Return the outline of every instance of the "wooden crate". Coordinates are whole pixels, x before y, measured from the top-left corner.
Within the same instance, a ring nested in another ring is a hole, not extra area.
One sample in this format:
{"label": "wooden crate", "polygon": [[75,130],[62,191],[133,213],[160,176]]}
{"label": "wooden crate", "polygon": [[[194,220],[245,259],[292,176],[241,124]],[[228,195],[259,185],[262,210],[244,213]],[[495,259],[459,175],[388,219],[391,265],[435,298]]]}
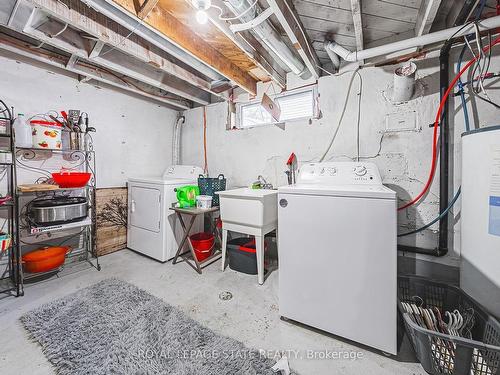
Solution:
{"label": "wooden crate", "polygon": [[118,209],[117,202],[121,207],[122,217],[125,213],[125,219],[126,221],[127,193],[127,188],[101,188],[96,190],[96,202],[97,224],[97,252],[99,256],[111,253],[125,248],[127,241],[127,231],[126,226],[117,225],[107,219],[110,213],[117,215]]}

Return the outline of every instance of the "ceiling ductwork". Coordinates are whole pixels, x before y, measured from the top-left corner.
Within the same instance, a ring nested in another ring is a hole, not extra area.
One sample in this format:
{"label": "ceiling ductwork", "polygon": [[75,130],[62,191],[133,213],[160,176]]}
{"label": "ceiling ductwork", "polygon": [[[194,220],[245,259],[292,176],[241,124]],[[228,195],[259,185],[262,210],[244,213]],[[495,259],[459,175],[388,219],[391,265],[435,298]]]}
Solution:
{"label": "ceiling ductwork", "polygon": [[272,12],[265,13],[256,2],[251,3],[247,0],[226,0],[224,3],[239,20],[243,23],[247,23],[251,27],[250,31],[254,33],[260,41],[282,61],[291,72],[305,79],[309,78],[311,74],[309,70],[304,63],[288,46],[283,40],[281,36],[271,24],[268,19],[259,19],[258,17],[264,13],[264,16],[269,16]]}

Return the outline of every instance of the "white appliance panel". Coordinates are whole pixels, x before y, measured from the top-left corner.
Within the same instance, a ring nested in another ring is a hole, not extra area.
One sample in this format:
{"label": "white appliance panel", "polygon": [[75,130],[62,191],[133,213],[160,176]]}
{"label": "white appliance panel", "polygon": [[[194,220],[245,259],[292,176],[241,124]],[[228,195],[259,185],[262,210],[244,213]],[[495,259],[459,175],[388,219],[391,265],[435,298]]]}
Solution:
{"label": "white appliance panel", "polygon": [[496,316],[500,318],[500,125],[464,134],[462,138],[462,186],[461,209],[461,260],[460,285],[465,291]]}
{"label": "white appliance panel", "polygon": [[[201,168],[192,166],[173,166],[166,169],[163,176],[130,178],[128,184],[129,193],[128,195],[129,215],[127,237],[127,247],[162,262],[166,262],[174,257],[182,236],[182,229],[174,212],[169,208],[177,201],[175,188],[187,185],[196,185],[198,176],[204,172]],[[203,218],[195,220],[191,234],[203,231]],[[186,223],[189,218],[185,218]]]}
{"label": "white appliance panel", "polygon": [[161,190],[157,188],[144,187],[138,186],[133,186],[130,188],[131,202],[130,217],[129,219],[132,226],[147,230],[153,232],[158,233],[160,230],[161,206],[160,208],[161,198]]}
{"label": "white appliance panel", "polygon": [[279,296],[280,314],[285,317],[393,354],[397,353],[397,255],[396,196],[395,192],[383,186],[376,164],[359,162],[328,162],[324,163],[310,163],[301,167],[296,185],[280,187],[278,193]]}
{"label": "white appliance panel", "polygon": [[396,355],[396,300],[397,296],[396,273],[396,228],[395,201],[376,199],[369,200],[356,198],[326,197],[280,194],[279,201],[286,199],[287,207],[279,206],[279,248],[280,314],[285,317],[373,347]]}

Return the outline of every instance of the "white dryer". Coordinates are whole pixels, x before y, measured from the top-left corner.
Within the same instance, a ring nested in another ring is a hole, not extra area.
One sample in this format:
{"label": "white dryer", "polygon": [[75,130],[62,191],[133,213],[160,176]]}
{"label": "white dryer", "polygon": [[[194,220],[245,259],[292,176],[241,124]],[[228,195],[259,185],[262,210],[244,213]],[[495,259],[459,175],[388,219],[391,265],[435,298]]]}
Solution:
{"label": "white dryer", "polygon": [[[128,178],[128,218],[127,247],[162,262],[166,262],[174,257],[177,250],[178,244],[182,237],[182,230],[174,212],[169,208],[177,201],[175,188],[187,185],[197,185],[197,178],[204,172],[201,168],[193,166],[174,165],[166,169],[163,176]],[[197,220],[192,229],[193,233],[203,231],[203,220]]]}
{"label": "white dryer", "polygon": [[383,185],[377,168],[373,163],[329,162],[306,164],[300,168],[297,184],[278,188],[279,294],[279,308],[281,316],[378,349],[396,355],[397,335],[397,292],[396,193]]}

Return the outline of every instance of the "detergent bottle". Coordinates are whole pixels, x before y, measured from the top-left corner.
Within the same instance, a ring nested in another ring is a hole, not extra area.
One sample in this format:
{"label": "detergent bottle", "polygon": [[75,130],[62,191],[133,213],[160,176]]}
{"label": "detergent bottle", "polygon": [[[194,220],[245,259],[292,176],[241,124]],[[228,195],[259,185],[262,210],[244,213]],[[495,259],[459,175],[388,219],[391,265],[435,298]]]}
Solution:
{"label": "detergent bottle", "polygon": [[181,187],[175,189],[179,207],[183,208],[194,207],[196,204],[196,196],[200,195],[200,191],[198,185],[189,185]]}

